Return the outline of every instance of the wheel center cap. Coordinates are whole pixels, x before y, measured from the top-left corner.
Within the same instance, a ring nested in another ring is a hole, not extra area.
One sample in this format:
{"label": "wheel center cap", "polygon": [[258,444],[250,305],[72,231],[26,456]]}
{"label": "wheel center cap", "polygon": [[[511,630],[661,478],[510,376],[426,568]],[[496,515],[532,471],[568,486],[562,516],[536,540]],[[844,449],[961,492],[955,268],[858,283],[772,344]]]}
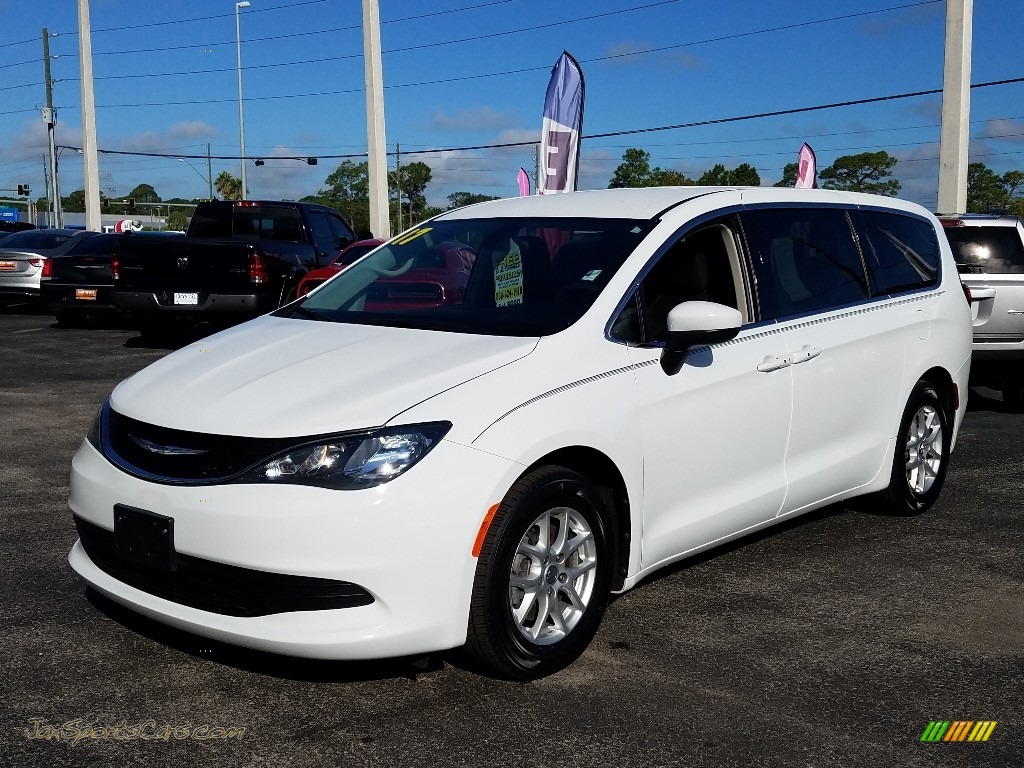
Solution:
{"label": "wheel center cap", "polygon": [[558,567],[555,565],[550,565],[546,570],[544,575],[544,579],[547,584],[553,584],[557,581],[558,571]]}

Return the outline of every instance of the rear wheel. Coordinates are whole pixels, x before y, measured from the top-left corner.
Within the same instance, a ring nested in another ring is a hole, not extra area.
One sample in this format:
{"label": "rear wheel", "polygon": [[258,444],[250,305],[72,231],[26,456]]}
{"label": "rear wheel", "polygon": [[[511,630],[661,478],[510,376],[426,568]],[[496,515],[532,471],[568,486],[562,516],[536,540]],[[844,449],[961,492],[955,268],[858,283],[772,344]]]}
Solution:
{"label": "rear wheel", "polygon": [[56,322],[59,327],[64,328],[81,328],[85,323],[85,314],[81,312],[77,312],[68,310],[61,310],[56,312]]}
{"label": "rear wheel", "polygon": [[947,471],[951,439],[950,417],[936,389],[930,383],[922,381],[916,385],[906,406],[899,430],[889,487],[878,495],[885,510],[893,514],[912,515],[924,512],[935,502],[941,490]]}
{"label": "rear wheel", "polygon": [[582,653],[596,632],[608,602],[612,567],[612,550],[608,541],[609,513],[598,491],[581,475],[560,467],[546,466],[527,474],[512,487],[493,519],[479,557],[470,614],[467,649],[478,660],[500,676],[523,680],[538,678],[563,668]]}
{"label": "rear wheel", "polygon": [[1024,384],[1018,381],[1014,381],[1004,385],[1001,391],[1003,402],[1006,409],[1016,413],[1024,410]]}

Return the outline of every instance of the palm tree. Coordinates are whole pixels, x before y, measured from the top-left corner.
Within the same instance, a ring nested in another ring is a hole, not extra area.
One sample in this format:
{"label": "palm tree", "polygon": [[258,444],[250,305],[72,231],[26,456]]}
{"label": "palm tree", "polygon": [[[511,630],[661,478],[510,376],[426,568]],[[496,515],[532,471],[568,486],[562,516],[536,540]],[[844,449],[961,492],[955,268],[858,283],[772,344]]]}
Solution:
{"label": "palm tree", "polygon": [[215,188],[222,199],[229,200],[234,200],[241,199],[241,180],[232,176],[228,171],[223,171],[216,177],[215,184]]}

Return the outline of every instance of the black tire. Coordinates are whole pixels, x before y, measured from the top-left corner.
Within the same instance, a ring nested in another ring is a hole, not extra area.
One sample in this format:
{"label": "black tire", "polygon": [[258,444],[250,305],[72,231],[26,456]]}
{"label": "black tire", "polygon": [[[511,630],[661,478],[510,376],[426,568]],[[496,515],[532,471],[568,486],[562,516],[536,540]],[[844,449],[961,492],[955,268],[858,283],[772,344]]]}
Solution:
{"label": "black tire", "polygon": [[71,329],[76,328],[82,328],[85,324],[85,313],[66,310],[58,310],[55,315],[58,327]]}
{"label": "black tire", "polygon": [[139,333],[142,341],[146,343],[161,344],[167,341],[171,332],[166,323],[162,323],[159,319],[147,319],[139,322],[138,327]]}
{"label": "black tire", "polygon": [[298,286],[296,283],[286,287],[282,290],[280,307],[286,306],[294,301],[298,298],[297,294]]}
{"label": "black tire", "polygon": [[[947,473],[951,439],[951,415],[935,387],[926,381],[919,381],[912,392],[901,420],[891,474],[889,487],[877,495],[883,511],[890,514],[907,516],[919,514],[929,509],[939,496]],[[919,440],[916,436],[927,429],[926,440]],[[935,434],[935,427],[942,431]]]}
{"label": "black tire", "polygon": [[[541,678],[568,665],[585,650],[598,628],[609,599],[614,551],[609,541],[610,513],[597,489],[581,475],[561,467],[545,466],[528,473],[513,485],[494,516],[480,552],[472,596],[466,649],[474,658],[498,676],[520,680]],[[544,556],[533,557],[518,551],[521,544],[541,535],[540,520],[544,512],[556,511],[548,521]],[[523,578],[538,586],[529,601],[526,589],[512,586],[514,562],[520,570],[528,565],[530,573]],[[540,612],[552,597],[556,600],[553,611]],[[559,543],[558,531],[569,531],[565,539],[571,546]],[[518,621],[514,616],[513,609],[528,606]],[[577,595],[581,607],[573,607],[570,595]],[[592,568],[576,573],[579,566],[593,563]],[[527,636],[531,632],[539,636],[533,640]],[[568,554],[556,555],[558,547]],[[563,624],[556,626],[555,615]]]}
{"label": "black tire", "polygon": [[1005,409],[1011,412],[1018,413],[1024,411],[1024,384],[1017,382],[1010,382],[1004,385],[1001,390],[1002,398]]}

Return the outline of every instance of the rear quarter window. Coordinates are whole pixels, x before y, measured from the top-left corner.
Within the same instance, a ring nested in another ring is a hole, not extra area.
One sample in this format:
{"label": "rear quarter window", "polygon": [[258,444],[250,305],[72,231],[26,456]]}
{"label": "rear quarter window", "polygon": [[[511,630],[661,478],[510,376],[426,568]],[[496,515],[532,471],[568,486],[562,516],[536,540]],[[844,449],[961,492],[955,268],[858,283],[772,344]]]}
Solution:
{"label": "rear quarter window", "polygon": [[885,295],[934,285],[938,281],[940,260],[938,239],[933,225],[923,219],[891,212],[879,211],[857,211],[853,216],[860,237],[863,256],[870,276],[874,295]]}
{"label": "rear quarter window", "polygon": [[1018,227],[1002,226],[959,226],[944,228],[960,273],[987,273],[991,274],[1014,273],[1024,273],[1024,247]]}

